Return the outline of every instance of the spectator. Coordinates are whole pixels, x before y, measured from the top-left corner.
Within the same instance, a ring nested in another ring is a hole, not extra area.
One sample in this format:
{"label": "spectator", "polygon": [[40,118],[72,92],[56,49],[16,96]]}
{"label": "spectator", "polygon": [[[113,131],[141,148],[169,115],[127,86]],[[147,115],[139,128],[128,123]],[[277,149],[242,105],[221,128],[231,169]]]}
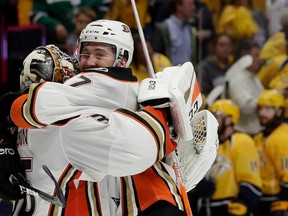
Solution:
{"label": "spectator", "polygon": [[263,0],[261,4],[261,0],[260,1],[258,0],[249,0],[250,3],[248,8],[250,9],[253,18],[257,24],[259,28],[259,30],[255,34],[253,38],[253,41],[257,43],[261,48],[267,40],[269,36],[268,29],[268,22],[269,22],[264,10],[263,5],[265,6],[265,4]]}
{"label": "spectator", "polygon": [[74,17],[75,29],[73,33],[69,34],[66,44],[67,48],[67,54],[71,56],[74,54],[78,39],[82,30],[86,27],[86,25],[93,21],[95,21],[97,16],[96,15],[95,11],[91,8],[87,7],[83,7],[85,8],[82,8],[76,13]]}
{"label": "spectator", "polygon": [[229,34],[237,44],[238,41],[245,40],[252,40],[257,32],[259,31],[259,28],[252,15],[251,8],[250,9],[247,1],[238,0],[234,0],[229,4],[224,7],[216,27],[216,32],[218,33],[225,32]]}
{"label": "spectator", "polygon": [[270,82],[269,87],[271,89],[275,89],[282,93],[284,97],[285,101],[285,109],[284,116],[285,122],[287,122],[288,124],[288,72],[280,74],[277,76]]}
{"label": "spectator", "polygon": [[[189,18],[189,24],[197,30],[196,33],[197,45],[198,43],[197,50],[198,55],[197,58],[197,63],[207,56],[209,53],[210,44],[211,40],[215,34],[215,31],[212,18],[212,15],[206,4],[198,0],[194,0],[195,7],[194,16]],[[152,30],[155,26],[155,23],[159,23],[166,19],[171,15],[172,11],[169,1],[155,1],[151,6],[152,20],[152,24],[151,22]]]}
{"label": "spectator", "polygon": [[[134,17],[135,17],[131,1],[129,0],[113,0],[109,10],[106,15],[105,18],[113,20],[117,20],[127,24],[131,29],[133,32],[133,30],[137,30],[138,28],[136,21]],[[139,20],[145,32],[147,26],[149,25],[151,21],[151,17],[149,11],[149,7],[150,1],[148,0],[143,0],[139,1],[135,1],[137,6],[137,11],[139,16]]]}
{"label": "spectator", "polygon": [[235,71],[235,73],[228,78],[228,94],[230,98],[233,102],[237,104],[240,110],[240,117],[238,122],[235,126],[235,130],[241,132],[248,133],[246,134],[254,135],[260,131],[261,127],[258,118],[255,111],[257,106],[256,102],[258,97],[264,88],[259,80],[256,75],[261,65],[261,62],[259,57],[260,51],[259,45],[250,41],[241,41],[238,45],[235,56],[236,60],[245,55],[251,55],[253,60],[252,65],[243,70]]}
{"label": "spectator", "polygon": [[[143,45],[140,39],[140,37],[138,33],[134,33],[133,35],[134,43],[134,53],[132,62],[130,66],[132,70],[133,75],[137,77],[138,81],[141,81],[146,78],[150,77],[149,73],[148,66],[145,55],[144,54]],[[157,72],[161,71],[166,67],[172,66],[172,64],[169,59],[165,56],[163,54],[154,52],[150,42],[146,39],[146,44],[148,49],[149,57],[150,58],[152,62],[151,62],[155,72]]]}
{"label": "spectator", "polygon": [[211,43],[213,39],[215,36],[215,30],[213,22],[212,14],[207,5],[204,3],[198,0],[194,0],[195,4],[195,20],[196,24],[194,24],[197,28],[197,40],[198,46],[197,50],[198,53],[197,64],[211,53]]}
{"label": "spectator", "polygon": [[261,161],[261,176],[263,184],[263,194],[260,202],[254,214],[256,216],[270,215],[272,216],[283,215],[287,214],[288,210],[288,148],[287,144],[288,136],[288,126],[284,121],[284,99],[283,95],[275,90],[264,90],[259,96],[257,102],[257,112],[261,125],[263,126],[263,130],[254,137]]}
{"label": "spectator", "polygon": [[197,77],[198,77],[201,90],[201,93],[206,96],[218,85],[225,85],[225,74],[227,70],[230,66],[232,62],[232,41],[230,36],[226,33],[222,33],[215,36],[213,43],[212,53],[205,59],[199,63],[197,70]]}
{"label": "spectator", "polygon": [[269,83],[277,76],[288,71],[287,63],[288,63],[287,49],[288,43],[287,45],[288,21],[288,8],[281,11],[281,19],[282,29],[269,38],[267,42],[264,45],[261,50],[260,57],[264,63],[257,75],[260,80],[265,88],[269,88]]}
{"label": "spectator", "polygon": [[194,13],[195,7],[194,0],[171,0],[170,5],[172,10],[172,14],[168,18],[161,22],[155,24],[154,31],[152,39],[152,46],[155,52],[158,52],[163,54],[169,58],[173,65],[178,65],[183,63],[189,61],[196,65],[197,60],[196,37],[196,28],[191,26],[189,23],[190,18],[194,17]]}
{"label": "spectator", "polygon": [[270,37],[276,33],[280,31],[281,31],[282,27],[281,20],[281,14],[282,10],[285,10],[285,8],[288,8],[288,2],[285,0],[267,0],[265,1],[266,5],[266,13],[268,20],[268,29],[269,35]]}
{"label": "spectator", "polygon": [[261,82],[264,87],[265,88],[269,88],[269,86],[273,79],[280,75],[280,74],[288,72],[288,58],[287,54],[279,54],[274,57],[270,56],[272,57],[262,65],[258,73],[257,72],[257,76]]}
{"label": "spectator", "polygon": [[75,27],[73,21],[74,14],[82,7],[88,7],[93,8],[96,12],[97,18],[103,18],[107,11],[109,7],[111,0],[98,0],[76,1],[70,1],[62,0],[58,1],[38,0],[34,0],[33,2],[31,14],[32,23],[37,23],[41,24],[45,27],[46,33],[47,43],[57,45],[61,50],[66,51],[66,42],[68,35],[74,31]]}
{"label": "spectator", "polygon": [[29,15],[31,11],[32,7],[33,0],[18,0],[17,3],[18,20],[18,24],[21,25],[27,25],[31,24],[30,16]]}
{"label": "spectator", "polygon": [[[288,8],[283,8],[281,11],[277,12],[280,16],[280,18],[281,28],[276,32],[268,38],[268,39],[264,44],[261,50],[260,57],[264,62],[269,64],[271,59],[279,55],[288,53],[287,52],[287,47],[288,27]],[[261,77],[265,75],[259,74],[260,78]]]}

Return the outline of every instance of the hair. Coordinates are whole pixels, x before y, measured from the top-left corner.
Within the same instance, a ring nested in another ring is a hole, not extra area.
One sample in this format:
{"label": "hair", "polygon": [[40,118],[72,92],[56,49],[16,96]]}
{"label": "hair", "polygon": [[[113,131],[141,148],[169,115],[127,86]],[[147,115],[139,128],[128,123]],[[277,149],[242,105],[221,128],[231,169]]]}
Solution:
{"label": "hair", "polygon": [[97,15],[95,11],[96,10],[91,9],[93,8],[87,7],[84,7],[80,8],[78,12],[77,12],[75,16],[76,18],[81,14],[83,14],[89,17],[91,20],[92,21],[96,20]]}
{"label": "hair", "polygon": [[[132,35],[134,42],[134,48],[133,61],[132,59],[133,64],[137,69],[139,68],[141,64],[141,60],[139,55],[140,50],[142,52],[140,49],[139,51],[139,45],[142,46],[143,46],[140,36],[138,32],[134,31],[132,34]],[[150,42],[148,38],[146,38],[146,44],[148,41],[148,43]]]}
{"label": "hair", "polygon": [[219,33],[215,35],[215,38],[214,36],[209,44],[209,49],[210,53],[212,53],[213,54],[215,50],[215,48],[220,38],[224,36],[225,37],[229,38],[231,42],[231,44],[233,44],[233,40],[231,36],[227,33],[225,32],[221,32],[223,33]]}
{"label": "hair", "polygon": [[176,11],[177,5],[178,5],[182,4],[183,0],[170,0],[169,3],[170,8],[171,12],[171,13],[175,13]]}
{"label": "hair", "polygon": [[132,37],[133,35],[134,44],[134,48],[133,61],[132,59],[133,65],[137,68],[139,68],[140,64],[139,54],[139,50],[138,46],[140,42],[141,43],[140,37],[138,33],[134,32],[133,31]]}
{"label": "hair", "polygon": [[249,54],[252,48],[260,48],[259,44],[257,44],[257,43],[250,40],[241,40],[243,41],[239,41],[239,43],[237,45],[235,52],[235,61],[236,61],[242,57],[243,56]]}
{"label": "hair", "polygon": [[214,36],[211,42],[212,44],[213,49],[217,44],[220,37],[221,38],[223,36],[229,38],[232,43],[232,38],[231,37],[228,33],[224,32],[220,33],[219,33],[215,35],[215,38]]}

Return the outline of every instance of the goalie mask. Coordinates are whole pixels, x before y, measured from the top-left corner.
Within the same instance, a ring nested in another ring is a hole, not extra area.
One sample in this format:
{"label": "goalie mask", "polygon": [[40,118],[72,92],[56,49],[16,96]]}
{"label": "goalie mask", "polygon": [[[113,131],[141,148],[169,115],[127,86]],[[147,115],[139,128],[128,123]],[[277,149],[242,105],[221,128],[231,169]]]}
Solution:
{"label": "goalie mask", "polygon": [[81,33],[79,39],[75,55],[79,61],[79,55],[81,52],[83,47],[83,43],[88,42],[95,42],[104,43],[112,45],[115,49],[115,59],[114,66],[116,66],[117,62],[125,56],[127,60],[126,67],[128,67],[132,60],[134,49],[134,44],[131,32],[129,27],[125,24],[121,22],[117,21],[108,20],[102,19],[89,23],[86,27]]}
{"label": "goalie mask", "polygon": [[36,48],[24,59],[20,77],[20,86],[21,92],[26,92],[29,88],[32,83],[40,83],[45,81],[49,81],[61,83],[65,82],[68,79],[72,77],[78,73],[78,63],[72,58],[62,51],[57,47],[53,45],[48,45],[46,46],[41,46]]}

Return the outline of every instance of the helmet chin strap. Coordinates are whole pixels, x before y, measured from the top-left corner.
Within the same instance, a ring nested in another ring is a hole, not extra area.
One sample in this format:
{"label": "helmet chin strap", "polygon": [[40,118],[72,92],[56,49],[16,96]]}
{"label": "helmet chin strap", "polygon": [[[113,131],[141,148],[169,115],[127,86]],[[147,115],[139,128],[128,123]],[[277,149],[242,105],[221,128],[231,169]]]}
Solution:
{"label": "helmet chin strap", "polygon": [[[122,59],[123,61],[123,56],[120,52],[117,58],[116,58],[113,64],[113,67],[119,67],[118,64],[121,63]],[[125,68],[127,63],[127,61],[124,66]]]}
{"label": "helmet chin strap", "polygon": [[122,60],[120,59],[116,59],[113,64],[113,67],[118,67],[118,63]]}

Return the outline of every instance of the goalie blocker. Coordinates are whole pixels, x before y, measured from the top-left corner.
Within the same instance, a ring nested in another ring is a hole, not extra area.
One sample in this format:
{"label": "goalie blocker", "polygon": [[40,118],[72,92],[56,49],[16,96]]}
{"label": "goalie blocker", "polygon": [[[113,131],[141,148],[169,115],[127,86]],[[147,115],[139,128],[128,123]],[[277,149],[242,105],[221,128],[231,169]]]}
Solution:
{"label": "goalie blocker", "polygon": [[201,94],[194,69],[194,68],[191,62],[187,62],[180,66],[174,66],[165,68],[162,72],[156,73],[156,78],[148,78],[143,80],[140,84],[140,86],[138,98],[138,102],[142,105],[149,105],[155,108],[162,108],[169,107],[172,119],[173,126],[175,131],[180,138],[186,141],[192,140],[193,136],[190,124],[191,120],[202,104]]}

